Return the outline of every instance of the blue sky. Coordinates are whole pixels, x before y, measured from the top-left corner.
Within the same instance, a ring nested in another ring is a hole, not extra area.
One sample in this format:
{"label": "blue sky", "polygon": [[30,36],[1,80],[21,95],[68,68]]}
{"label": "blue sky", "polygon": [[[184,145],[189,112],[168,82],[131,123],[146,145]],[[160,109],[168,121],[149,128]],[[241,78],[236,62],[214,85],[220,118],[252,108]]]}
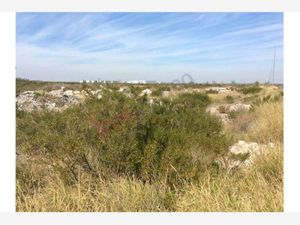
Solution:
{"label": "blue sky", "polygon": [[276,59],[275,82],[283,82],[283,13],[277,13],[17,13],[16,40],[16,60],[17,76],[31,79],[71,81],[86,79],[130,80],[146,80],[169,81],[180,78],[182,74],[189,73],[195,81],[200,82],[214,81],[219,82],[230,82],[234,80],[238,82],[251,82],[258,81],[263,82],[271,78],[272,72],[274,48],[276,48]]}

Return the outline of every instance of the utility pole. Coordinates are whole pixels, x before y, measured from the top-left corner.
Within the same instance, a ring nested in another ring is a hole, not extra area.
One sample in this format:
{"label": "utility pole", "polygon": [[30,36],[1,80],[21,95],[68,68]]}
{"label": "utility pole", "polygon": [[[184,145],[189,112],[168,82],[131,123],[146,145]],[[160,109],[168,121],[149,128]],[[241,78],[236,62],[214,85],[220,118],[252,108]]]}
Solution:
{"label": "utility pole", "polygon": [[274,49],[274,53],[273,66],[273,73],[272,82],[274,85],[275,77],[275,66],[276,52],[276,46]]}

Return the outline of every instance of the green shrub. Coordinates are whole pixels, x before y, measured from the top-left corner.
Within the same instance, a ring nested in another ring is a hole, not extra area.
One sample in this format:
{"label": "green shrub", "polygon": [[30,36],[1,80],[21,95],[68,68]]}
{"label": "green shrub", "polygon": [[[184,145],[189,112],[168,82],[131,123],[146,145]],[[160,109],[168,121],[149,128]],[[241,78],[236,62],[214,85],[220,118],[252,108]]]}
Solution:
{"label": "green shrub", "polygon": [[254,94],[259,92],[263,89],[257,85],[254,85],[249,87],[240,88],[238,91],[246,95],[247,94]]}
{"label": "green shrub", "polygon": [[206,94],[218,94],[218,92],[219,91],[210,89],[206,91]]}
{"label": "green shrub", "polygon": [[68,182],[76,179],[76,168],[81,168],[88,173],[108,179],[112,177],[123,175],[131,175],[145,182],[151,182],[155,180],[164,180],[170,185],[176,185],[189,180],[198,179],[205,170],[211,166],[213,160],[224,153],[229,145],[227,140],[221,133],[222,126],[220,121],[206,114],[204,109],[209,103],[209,98],[203,94],[184,94],[171,101],[165,100],[160,104],[149,105],[142,98],[130,99],[119,93],[106,92],[100,100],[93,98],[87,100],[85,104],[70,108],[60,113],[49,112],[17,114],[17,144],[24,153],[42,155],[50,155],[53,162],[62,162],[59,164],[55,163],[54,169]]}
{"label": "green shrub", "polygon": [[171,88],[168,86],[160,86],[152,92],[152,95],[155,96],[161,96],[164,90],[165,91],[171,91]]}
{"label": "green shrub", "polygon": [[229,111],[228,114],[228,118],[231,119],[236,119],[239,113],[236,111]]}
{"label": "green shrub", "polygon": [[252,110],[255,108],[253,107],[259,106],[265,103],[278,102],[282,100],[282,96],[280,92],[279,94],[273,96],[269,95],[265,96],[261,98],[257,98],[254,102],[253,100],[252,106]]}
{"label": "green shrub", "polygon": [[223,99],[228,103],[233,103],[234,102],[234,98],[232,96],[228,95]]}

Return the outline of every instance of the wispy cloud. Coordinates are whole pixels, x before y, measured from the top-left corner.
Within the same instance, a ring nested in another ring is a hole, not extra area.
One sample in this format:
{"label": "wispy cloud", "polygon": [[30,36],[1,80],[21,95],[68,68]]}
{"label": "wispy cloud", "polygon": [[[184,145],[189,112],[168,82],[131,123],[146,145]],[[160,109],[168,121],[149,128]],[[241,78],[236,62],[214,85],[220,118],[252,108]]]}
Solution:
{"label": "wispy cloud", "polygon": [[58,80],[94,79],[96,78],[126,80],[131,79],[172,80],[177,78],[183,73],[190,73],[199,81],[216,80],[229,81],[233,79],[244,81],[266,80],[269,74],[273,56],[274,46],[277,50],[277,80],[282,82],[283,40],[283,13],[17,13],[17,75],[33,79]]}

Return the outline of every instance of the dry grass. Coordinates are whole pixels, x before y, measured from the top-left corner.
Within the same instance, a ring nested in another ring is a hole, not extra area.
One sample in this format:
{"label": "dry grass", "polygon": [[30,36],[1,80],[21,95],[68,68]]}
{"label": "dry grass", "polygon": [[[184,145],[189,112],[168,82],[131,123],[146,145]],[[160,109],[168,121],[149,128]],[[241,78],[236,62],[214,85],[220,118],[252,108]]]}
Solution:
{"label": "dry grass", "polygon": [[283,168],[282,145],[277,145],[276,148],[270,150],[260,157],[256,159],[255,164],[249,170],[242,172],[237,172],[231,175],[223,173],[217,175],[207,172],[198,183],[194,183],[185,184],[180,188],[176,188],[172,191],[165,185],[161,183],[144,183],[133,178],[116,178],[109,181],[95,180],[84,174],[79,175],[78,183],[73,186],[66,186],[59,178],[50,181],[46,187],[31,195],[23,195],[17,183],[17,211],[23,211],[27,212],[36,211],[40,212],[47,211],[77,211],[84,212],[88,211],[101,212],[132,211],[130,212],[145,211],[201,211],[210,212],[237,211],[246,212],[250,211],[265,212],[283,211]]}
{"label": "dry grass", "polygon": [[269,102],[259,106],[255,108],[253,125],[251,127],[249,131],[249,138],[255,141],[263,143],[274,142],[283,142],[283,102]]}
{"label": "dry grass", "polygon": [[249,170],[242,174],[237,173],[231,176],[229,175],[211,177],[208,173],[201,182],[196,185],[192,184],[186,187],[186,193],[178,199],[176,207],[177,211],[207,211],[211,212],[220,211],[220,212],[229,211],[252,212],[283,211],[283,167],[282,146],[277,146],[277,148],[257,159],[255,165]]}
{"label": "dry grass", "polygon": [[228,92],[216,94],[208,94],[208,95],[213,102],[216,103],[228,103],[224,100],[225,98],[225,97],[229,95],[233,97],[233,99],[241,99],[242,96],[244,96],[240,93],[236,91],[228,91]]}
{"label": "dry grass", "polygon": [[101,212],[136,211],[165,211],[163,203],[165,191],[162,187],[143,183],[137,180],[128,178],[117,178],[110,181],[94,180],[85,176],[81,176],[81,178],[76,185],[70,186],[65,185],[59,178],[49,183],[45,188],[30,196],[22,195],[20,190],[18,191],[17,202],[17,211],[32,212],[32,211],[43,212],[47,211],[64,212],[74,211],[87,212]]}
{"label": "dry grass", "polygon": [[233,119],[232,123],[226,124],[224,126],[224,133],[227,135],[232,137],[234,142],[236,142],[239,140],[253,141],[266,144],[270,142],[277,143],[283,143],[283,101],[278,101],[276,102],[266,102],[260,105],[255,107],[253,112],[237,114],[236,118]]}

